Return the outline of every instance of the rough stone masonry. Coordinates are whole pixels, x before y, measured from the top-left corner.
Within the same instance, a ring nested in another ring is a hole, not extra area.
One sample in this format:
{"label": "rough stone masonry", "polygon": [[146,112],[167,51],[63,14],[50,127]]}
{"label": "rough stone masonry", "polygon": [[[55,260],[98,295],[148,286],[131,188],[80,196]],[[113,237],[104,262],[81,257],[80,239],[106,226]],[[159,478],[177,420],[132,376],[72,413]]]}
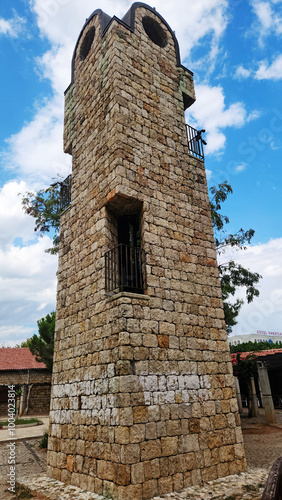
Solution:
{"label": "rough stone masonry", "polygon": [[73,156],[71,204],[62,215],[59,258],[56,331],[48,459],[48,472],[52,477],[116,500],[142,500],[245,470],[245,457],[226,333],[205,173],[204,160],[188,148],[184,110],[195,102],[193,74],[181,64],[177,40],[169,25],[154,9],[140,2],[134,4],[122,20],[97,10],[87,20],[77,41],[72,62],[72,81],[65,94],[64,150]]}

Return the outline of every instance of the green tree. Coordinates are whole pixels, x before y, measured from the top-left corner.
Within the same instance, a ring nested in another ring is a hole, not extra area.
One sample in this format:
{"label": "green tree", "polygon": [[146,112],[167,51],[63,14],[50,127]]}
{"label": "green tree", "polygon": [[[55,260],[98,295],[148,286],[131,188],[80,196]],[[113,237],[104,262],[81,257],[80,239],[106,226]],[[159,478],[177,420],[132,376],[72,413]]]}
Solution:
{"label": "green tree", "polygon": [[26,340],[21,342],[21,344],[18,344],[14,347],[19,348],[27,348],[29,347],[29,343],[30,339],[29,338]]}
{"label": "green tree", "polygon": [[[234,297],[236,290],[240,287],[244,287],[248,304],[252,302],[255,297],[259,296],[259,291],[256,286],[262,276],[245,268],[232,259],[227,262],[219,264],[219,270],[224,306],[224,312],[227,331],[229,334],[237,323],[236,319],[244,302],[241,298],[231,302],[230,298]],[[233,248],[239,250],[246,249],[246,245],[250,243],[255,232],[252,228],[246,231],[241,228],[236,234],[228,234],[225,229],[226,224],[230,223],[227,216],[220,213],[222,204],[233,191],[230,185],[226,181],[216,186],[210,188],[211,195],[210,203],[216,248],[218,255],[224,254],[228,249]]]}
{"label": "green tree", "polygon": [[40,236],[50,232],[53,233],[53,246],[45,251],[52,254],[57,254],[59,249],[59,241],[60,219],[62,213],[65,209],[67,205],[62,196],[62,186],[69,190],[70,186],[70,176],[63,181],[59,178],[46,189],[39,190],[38,192],[27,192],[22,199],[22,204],[24,212],[35,219],[35,225],[34,230],[38,232]]}
{"label": "green tree", "polygon": [[263,350],[278,349],[282,349],[282,342],[276,343],[269,343],[268,341],[264,341],[254,342],[248,341],[250,342],[244,342],[235,346],[230,346],[230,351],[231,353],[244,352],[258,352]]}
{"label": "green tree", "polygon": [[37,322],[39,335],[35,334],[28,340],[28,346],[32,354],[36,356],[36,360],[40,362],[44,362],[47,368],[51,373],[53,364],[54,343],[55,323],[55,319],[56,313],[52,312]]}

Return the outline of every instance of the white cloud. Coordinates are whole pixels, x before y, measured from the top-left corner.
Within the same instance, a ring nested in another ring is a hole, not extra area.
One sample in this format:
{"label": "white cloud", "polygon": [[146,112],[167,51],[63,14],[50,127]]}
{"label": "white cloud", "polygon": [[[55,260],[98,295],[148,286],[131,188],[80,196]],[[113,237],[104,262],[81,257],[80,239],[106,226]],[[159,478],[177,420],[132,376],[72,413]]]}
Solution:
{"label": "white cloud", "polygon": [[[41,77],[45,78],[50,80],[54,93],[59,96],[63,96],[63,94],[70,82],[71,78],[71,62],[72,58],[73,48],[72,44],[65,46],[55,46],[50,50],[45,53],[42,57],[37,59],[37,67]],[[60,103],[59,109],[62,110],[62,103]]]}
{"label": "white cloud", "polygon": [[22,239],[25,243],[34,238],[34,230],[33,232],[34,224],[32,218],[24,213],[21,203],[22,197],[18,195],[20,193],[24,194],[28,189],[27,183],[23,182],[12,181],[5,184],[0,190],[0,211],[1,215],[0,222],[0,243],[2,249],[12,244],[15,239],[18,238]]}
{"label": "white cloud", "polygon": [[266,61],[260,61],[258,69],[253,69],[249,70],[241,66],[239,66],[236,70],[234,77],[240,80],[250,77],[252,77],[258,80],[282,80],[282,54],[279,54],[270,64]]}
{"label": "white cloud", "polygon": [[[281,0],[271,0],[267,1],[263,0],[252,0],[251,4],[257,20],[252,24],[251,32],[257,36],[260,45],[264,48],[266,44],[266,39],[271,36],[279,37],[277,38],[280,39],[282,34],[282,4]],[[251,76],[258,80],[282,80],[282,54],[275,57],[271,63],[266,60],[259,62],[259,66],[256,70],[253,63],[253,69],[247,69],[240,65],[236,70],[235,77],[242,80]]]}
{"label": "white cloud", "polygon": [[272,80],[278,80],[282,79],[282,54],[278,56],[274,60],[269,66],[267,62],[261,62],[258,69],[255,74],[255,78],[259,80],[267,79],[267,80],[271,79]]}
{"label": "white cloud", "polygon": [[2,18],[0,18],[0,34],[8,35],[12,33],[12,29],[11,22],[8,21]]}
{"label": "white cloud", "polygon": [[263,45],[265,40],[269,35],[273,34],[276,36],[280,36],[282,32],[282,9],[278,4],[282,2],[275,0],[264,1],[260,0],[253,0],[251,3],[253,9],[256,16],[256,22],[253,27],[253,31],[258,34],[260,44]]}
{"label": "white cloud", "polygon": [[0,347],[14,347],[18,344],[19,345],[28,338],[30,338],[34,333],[38,333],[33,329],[35,328],[30,327],[15,325],[7,326],[5,325],[0,327]]}
{"label": "white cloud", "polygon": [[235,74],[235,78],[242,79],[248,78],[251,74],[252,73],[251,70],[249,70],[243,67],[244,66],[239,66],[236,70]]}
{"label": "white cloud", "polygon": [[55,308],[56,282],[57,258],[49,254],[45,253],[45,249],[50,248],[52,242],[50,238],[46,236],[34,241],[34,219],[23,212],[21,204],[22,196],[18,196],[19,192],[23,195],[30,187],[24,182],[11,181],[5,184],[0,190],[0,211],[1,215],[0,222],[0,344],[8,342],[8,345],[14,345],[24,340],[32,333],[36,333],[36,321]]}
{"label": "white cloud", "polygon": [[250,112],[247,117],[247,122],[249,122],[260,117],[262,115],[261,111],[257,110],[254,110]]}
{"label": "white cloud", "polygon": [[17,38],[20,34],[25,24],[25,20],[17,15],[15,14],[14,18],[10,19],[8,19],[0,18],[0,36],[2,35],[7,36],[13,38]]}
{"label": "white cloud", "polygon": [[243,163],[235,167],[235,172],[239,172],[238,173],[245,171],[247,167],[246,163]]}
{"label": "white cloud", "polygon": [[253,7],[256,15],[261,25],[262,29],[266,32],[271,28],[273,23],[272,22],[273,13],[271,5],[271,4],[272,3],[264,1],[257,0],[253,1]]}
{"label": "white cloud", "polygon": [[[243,103],[239,102],[234,103],[226,108],[225,99],[223,88],[219,86],[214,87],[203,84],[196,86],[196,91],[197,99],[189,114],[192,117],[192,124],[200,128],[204,128],[207,133],[207,145],[205,149],[205,153],[216,153],[222,150],[225,145],[226,137],[222,131],[227,127],[241,127],[250,120],[258,116],[257,113],[248,114]],[[189,124],[191,121],[189,117]]]}
{"label": "white cloud", "polygon": [[[155,0],[154,5],[164,18],[168,20],[172,29],[176,31],[176,35],[180,45],[183,60],[190,56],[191,50],[198,45],[201,40],[205,39],[205,45],[207,49],[207,56],[210,61],[214,62],[220,50],[220,41],[227,27],[228,21],[228,2],[225,0],[198,0],[195,2],[191,2],[187,6],[187,0],[177,0],[173,2],[170,0]],[[203,62],[198,61],[198,65]]]}
{"label": "white cloud", "polygon": [[58,174],[67,176],[70,170],[71,162],[70,156],[63,153],[63,98],[60,96],[56,96],[40,108],[39,108],[32,121],[24,126],[20,132],[12,136],[7,140],[8,148],[2,155],[2,162],[5,163],[6,168],[17,172],[31,183],[36,183],[47,184]]}
{"label": "white cloud", "polygon": [[104,0],[102,2],[95,0],[80,0],[78,3],[77,0],[54,0],[47,2],[44,0],[32,0],[32,8],[36,15],[39,28],[44,35],[54,44],[60,44],[65,45],[72,41],[76,41],[85,21],[92,13],[96,9],[101,8],[107,14],[113,16],[122,17],[132,4],[131,0]]}
{"label": "white cloud", "polygon": [[[238,262],[253,272],[257,272],[263,276],[259,283],[260,296],[249,304],[245,303],[240,312],[238,318],[238,323],[233,330],[233,334],[249,333],[253,333],[260,329],[268,331],[282,331],[282,288],[281,284],[282,274],[282,238],[273,239],[266,243],[250,246],[245,251],[233,252],[223,258],[233,257],[236,262]],[[237,296],[244,299],[244,293],[242,289]]]}
{"label": "white cloud", "polygon": [[[4,249],[0,249],[0,343],[10,340],[9,335],[13,334],[13,341],[15,338],[15,332],[21,336],[21,329],[25,335],[27,326],[28,325],[36,324],[37,320],[44,316],[55,308],[57,258],[44,252],[44,250],[52,245],[49,237],[45,236],[35,243],[23,247],[12,245]],[[30,333],[29,326],[27,331]],[[33,327],[33,333],[36,333]]]}
{"label": "white cloud", "polygon": [[206,174],[207,181],[209,181],[211,179],[212,175],[212,171],[208,169],[205,170]]}

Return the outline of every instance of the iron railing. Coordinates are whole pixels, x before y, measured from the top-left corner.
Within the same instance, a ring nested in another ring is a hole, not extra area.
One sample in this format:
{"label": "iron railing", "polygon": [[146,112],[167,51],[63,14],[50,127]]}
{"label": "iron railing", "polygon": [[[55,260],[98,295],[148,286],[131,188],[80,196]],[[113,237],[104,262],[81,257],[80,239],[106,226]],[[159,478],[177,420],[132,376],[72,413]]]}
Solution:
{"label": "iron railing", "polygon": [[57,189],[59,185],[60,187],[59,196],[57,202],[59,206],[59,208],[61,212],[67,208],[71,203],[71,174],[62,181],[57,181],[51,184],[51,188],[52,187]]}
{"label": "iron railing", "polygon": [[145,252],[140,248],[122,244],[105,253],[105,284],[106,292],[116,292],[127,291],[137,293],[143,293],[146,287],[145,260]]}
{"label": "iron railing", "polygon": [[201,130],[199,131],[187,124],[186,125],[188,144],[188,151],[194,156],[202,160],[204,160],[204,155],[203,144],[207,145],[206,144],[206,142],[202,139],[202,135],[205,131],[206,130]]}
{"label": "iron railing", "polygon": [[65,210],[71,203],[71,175],[69,175],[64,181],[60,182],[60,206],[61,210]]}

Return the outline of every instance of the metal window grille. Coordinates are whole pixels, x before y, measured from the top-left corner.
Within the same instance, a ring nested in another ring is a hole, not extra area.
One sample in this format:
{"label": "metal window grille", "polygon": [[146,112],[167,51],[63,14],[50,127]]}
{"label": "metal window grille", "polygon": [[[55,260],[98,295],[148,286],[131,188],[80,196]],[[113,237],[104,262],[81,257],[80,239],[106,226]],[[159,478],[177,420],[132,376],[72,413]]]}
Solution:
{"label": "metal window grille", "polygon": [[203,143],[206,144],[203,140],[201,135],[202,131],[199,131],[187,124],[186,125],[188,144],[188,149],[191,154],[200,159],[204,160],[204,156]]}
{"label": "metal window grille", "polygon": [[71,175],[69,175],[64,181],[60,182],[60,209],[63,210],[67,208],[71,203]]}
{"label": "metal window grille", "polygon": [[105,253],[105,284],[106,292],[116,292],[127,291],[137,293],[143,293],[146,287],[145,272],[145,252],[140,248],[122,244]]}

